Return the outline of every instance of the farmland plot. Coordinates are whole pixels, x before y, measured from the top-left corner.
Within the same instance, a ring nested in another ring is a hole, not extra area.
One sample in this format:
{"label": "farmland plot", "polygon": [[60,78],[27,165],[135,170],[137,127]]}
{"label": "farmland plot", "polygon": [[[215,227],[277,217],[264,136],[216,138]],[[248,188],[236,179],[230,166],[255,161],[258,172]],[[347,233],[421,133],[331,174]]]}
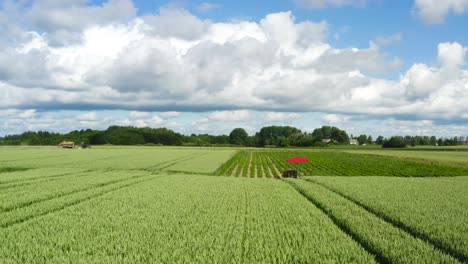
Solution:
{"label": "farmland plot", "polygon": [[[278,151],[189,148],[107,147],[88,150],[65,150],[54,148],[12,148],[0,148],[0,168],[19,168],[0,172],[0,263],[260,263],[425,263],[429,262],[446,263],[467,262],[467,247],[468,198],[466,194],[468,177],[407,178],[411,176],[463,175],[467,168],[369,155],[362,155],[332,151]],[[282,171],[292,168],[298,169],[303,179],[279,179]],[[311,162],[307,164],[286,164],[285,160],[293,156],[307,156]],[[362,175],[367,177],[305,177],[311,175]],[[381,177],[388,174],[405,177]],[[214,177],[209,175],[224,175],[230,177]]]}
{"label": "farmland plot", "polygon": [[253,181],[205,176],[186,176],[159,176],[142,184],[136,184],[113,192],[40,217],[35,217],[22,224],[15,224],[0,230],[0,261],[5,262],[69,262],[100,263],[104,262],[149,263],[161,262],[166,263],[308,263],[318,261],[349,263],[373,263],[375,259],[338,228],[319,210],[281,181]]}
{"label": "farmland plot", "polygon": [[[244,177],[273,177],[280,178],[283,171],[291,169],[297,170],[300,175],[347,176],[401,176],[406,177],[451,176],[468,175],[468,167],[452,166],[440,164],[433,164],[409,160],[404,160],[396,158],[373,155],[354,154],[334,151],[322,151],[318,152],[308,151],[242,151],[227,163],[218,171],[217,175]],[[303,156],[308,158],[311,162],[296,164],[290,164],[286,163],[287,159],[294,156]]]}
{"label": "farmland plot", "polygon": [[[0,155],[5,158],[0,160],[0,168],[5,167],[48,168],[55,168],[98,169],[120,169],[125,170],[134,169],[154,171],[162,171],[171,170],[180,172],[195,173],[213,173],[216,169],[233,155],[235,151],[231,149],[183,148],[157,147],[141,147],[97,148],[79,150],[61,149],[53,147],[45,148],[32,148],[30,154],[26,149],[4,148],[0,149]],[[9,152],[8,159],[6,156],[5,152]]]}

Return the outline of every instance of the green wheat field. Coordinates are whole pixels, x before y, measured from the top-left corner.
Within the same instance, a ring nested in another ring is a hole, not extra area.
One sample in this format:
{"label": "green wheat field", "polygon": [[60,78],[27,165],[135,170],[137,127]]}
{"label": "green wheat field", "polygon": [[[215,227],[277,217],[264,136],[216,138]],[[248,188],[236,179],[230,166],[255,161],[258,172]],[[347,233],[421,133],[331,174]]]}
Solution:
{"label": "green wheat field", "polygon": [[[397,151],[374,149],[262,149],[151,147],[94,147],[90,149],[61,149],[53,147],[0,147],[0,263],[468,263],[468,149],[425,149]],[[282,171],[295,168],[299,173],[300,179],[283,179]],[[286,159],[295,156],[307,157],[311,162],[302,164],[287,164]]]}

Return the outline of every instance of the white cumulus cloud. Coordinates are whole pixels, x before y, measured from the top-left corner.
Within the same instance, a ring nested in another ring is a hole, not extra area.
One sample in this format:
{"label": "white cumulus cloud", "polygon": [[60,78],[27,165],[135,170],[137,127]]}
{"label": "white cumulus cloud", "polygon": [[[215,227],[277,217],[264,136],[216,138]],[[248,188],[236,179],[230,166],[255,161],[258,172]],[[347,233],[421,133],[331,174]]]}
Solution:
{"label": "white cumulus cloud", "polygon": [[439,24],[444,22],[445,18],[449,13],[453,12],[457,14],[463,14],[468,7],[468,0],[415,0],[413,12],[422,19],[425,23],[430,24]]}
{"label": "white cumulus cloud", "polygon": [[[398,40],[398,35],[377,41],[379,45],[371,41],[368,48],[335,48],[327,40],[329,26],[326,21],[297,21],[291,12],[272,13],[257,22],[241,20],[226,22],[216,22],[199,18],[185,9],[164,6],[158,13],[137,17],[129,13],[126,19],[100,19],[71,28],[66,25],[38,22],[31,29],[16,28],[20,33],[7,44],[0,42],[0,111],[15,109],[35,109],[39,112],[58,110],[98,111],[102,109],[129,111],[127,124],[169,124],[168,119],[176,117],[182,112],[205,112],[208,120],[222,122],[242,122],[251,120],[253,110],[272,112],[263,116],[266,121],[285,121],[296,118],[300,112],[314,112],[344,114],[369,114],[397,118],[441,119],[459,122],[468,120],[468,71],[464,68],[467,49],[464,43],[441,43],[437,48],[437,61],[436,65],[414,64],[395,81],[373,76],[395,71],[401,66],[400,59],[380,51],[379,44]],[[76,12],[113,12],[109,5],[124,6],[132,2],[122,0],[109,1],[98,7],[90,7],[78,1],[67,0],[71,6],[50,0],[53,9],[61,15]],[[79,37],[79,41],[58,43],[50,37],[63,29]],[[33,12],[36,7],[32,5],[23,12]],[[7,20],[8,25],[16,25],[14,20]]]}

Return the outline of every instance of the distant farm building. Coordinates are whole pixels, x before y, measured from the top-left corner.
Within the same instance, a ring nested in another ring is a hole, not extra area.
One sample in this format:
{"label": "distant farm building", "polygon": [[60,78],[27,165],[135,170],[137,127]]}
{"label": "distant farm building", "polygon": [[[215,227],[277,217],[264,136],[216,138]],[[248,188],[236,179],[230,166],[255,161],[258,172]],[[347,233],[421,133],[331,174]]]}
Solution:
{"label": "distant farm building", "polygon": [[75,143],[71,141],[64,141],[60,143],[59,146],[59,147],[66,148],[73,148],[75,147]]}
{"label": "distant farm building", "polygon": [[357,140],[358,139],[350,139],[350,145],[358,145],[359,144]]}
{"label": "distant farm building", "polygon": [[331,142],[331,139],[322,139],[322,143],[326,143],[327,144]]}

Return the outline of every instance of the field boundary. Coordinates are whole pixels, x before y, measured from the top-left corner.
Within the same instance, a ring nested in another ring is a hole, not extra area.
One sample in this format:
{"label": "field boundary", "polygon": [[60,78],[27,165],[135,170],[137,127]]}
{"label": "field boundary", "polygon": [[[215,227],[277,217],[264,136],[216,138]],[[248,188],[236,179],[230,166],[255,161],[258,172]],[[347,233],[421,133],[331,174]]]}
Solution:
{"label": "field boundary", "polygon": [[318,185],[340,196],[362,208],[371,214],[372,214],[395,227],[407,233],[415,238],[422,240],[431,245],[435,248],[448,255],[451,256],[461,262],[464,263],[468,262],[468,257],[448,247],[437,241],[435,241],[426,235],[422,233],[417,231],[410,227],[400,222],[395,220],[388,216],[382,213],[377,211],[370,207],[358,201],[352,197],[341,192],[322,183],[312,180],[314,179],[306,178],[305,181],[313,183]]}

